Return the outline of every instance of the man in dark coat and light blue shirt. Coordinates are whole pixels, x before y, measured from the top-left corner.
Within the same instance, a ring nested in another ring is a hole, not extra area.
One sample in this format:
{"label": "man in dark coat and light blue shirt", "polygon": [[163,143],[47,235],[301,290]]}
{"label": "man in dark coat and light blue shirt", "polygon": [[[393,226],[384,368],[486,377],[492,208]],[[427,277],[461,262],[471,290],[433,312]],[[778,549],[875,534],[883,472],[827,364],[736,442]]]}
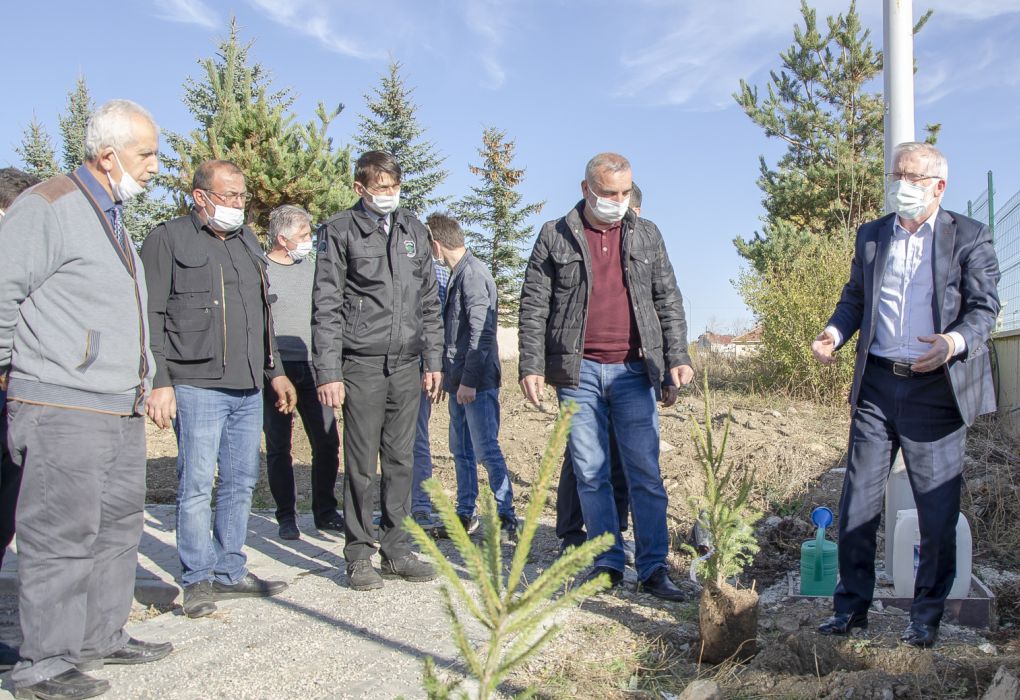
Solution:
{"label": "man in dark coat and light blue shirt", "polygon": [[935,642],[946,599],[955,578],[956,534],[966,432],[977,416],[995,410],[987,344],[999,310],[997,288],[999,269],[989,229],[978,221],[941,208],[948,172],[946,159],[933,145],[909,142],[895,147],[887,204],[896,212],[859,228],[849,279],[828,325],[812,344],[813,355],[824,365],[836,361],[833,353],[859,332],[850,400],[852,414],[846,476],[839,511],[839,582],[834,595],[834,615],[818,628],[821,634],[846,634],[856,627],[865,628],[875,582],[876,535],[881,516],[885,483],[897,450],[902,452],[918,513],[921,542],[910,623],[900,639],[911,646],[929,647]]}

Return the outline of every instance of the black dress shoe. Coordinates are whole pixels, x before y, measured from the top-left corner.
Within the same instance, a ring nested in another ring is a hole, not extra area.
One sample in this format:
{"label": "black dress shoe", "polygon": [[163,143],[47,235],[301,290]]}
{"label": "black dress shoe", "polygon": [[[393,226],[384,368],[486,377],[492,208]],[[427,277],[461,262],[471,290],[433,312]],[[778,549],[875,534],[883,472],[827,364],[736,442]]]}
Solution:
{"label": "black dress shoe", "polygon": [[211,581],[205,580],[185,586],[183,590],[183,611],[188,618],[199,618],[210,614],[216,611],[215,599],[213,594]]}
{"label": "black dress shoe", "polygon": [[338,513],[328,519],[323,521],[316,521],[315,526],[318,530],[322,530],[336,532],[342,534],[345,532],[345,522],[343,516]]}
{"label": "black dress shoe", "polygon": [[638,591],[648,593],[660,599],[677,602],[685,600],[686,596],[673,582],[669,577],[665,566],[658,568],[643,581],[638,584]]}
{"label": "black dress shoe", "polygon": [[15,690],[15,698],[24,699],[61,700],[80,700],[97,696],[106,692],[111,688],[108,681],[91,677],[79,671],[74,667],[61,674],[29,686],[20,687]]}
{"label": "black dress shoe", "polygon": [[20,658],[19,650],[5,643],[0,642],[0,672],[12,669]]}
{"label": "black dress shoe", "polygon": [[618,571],[609,567],[601,566],[595,566],[581,579],[575,584],[579,586],[589,582],[604,574],[608,575],[610,584],[608,588],[603,590],[609,590],[620,586],[623,580],[623,572]]}
{"label": "black dress shoe", "polygon": [[284,540],[300,540],[300,532],[294,520],[285,520],[280,522],[279,523],[279,537]]}
{"label": "black dress shoe", "polygon": [[830,617],[818,627],[818,633],[825,635],[845,635],[850,633],[852,629],[856,628],[867,629],[868,625],[867,613],[839,613]]}
{"label": "black dress shoe", "polygon": [[916,621],[912,621],[901,636],[900,640],[909,645],[921,648],[929,648],[934,645],[937,638],[938,630],[938,626],[925,624]]}
{"label": "black dress shoe", "polygon": [[107,664],[141,664],[159,660],[170,654],[174,648],[170,642],[160,643],[152,643],[139,640],[130,637],[127,644],[122,648],[100,659],[87,660],[75,665],[81,671],[92,671],[101,669]]}
{"label": "black dress shoe", "polygon": [[218,581],[212,581],[212,596],[217,600],[246,597],[270,597],[278,594],[287,588],[288,584],[282,581],[268,581],[260,579],[249,572],[241,580],[234,584],[224,584]]}

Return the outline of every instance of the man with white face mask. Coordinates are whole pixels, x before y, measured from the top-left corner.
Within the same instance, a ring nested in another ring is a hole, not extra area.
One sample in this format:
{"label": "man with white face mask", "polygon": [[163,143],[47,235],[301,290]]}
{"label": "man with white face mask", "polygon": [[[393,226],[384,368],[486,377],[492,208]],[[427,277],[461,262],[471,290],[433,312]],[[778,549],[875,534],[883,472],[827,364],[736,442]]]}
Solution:
{"label": "man with white face mask", "polygon": [[629,491],[635,527],[635,562],[641,590],[666,600],[683,600],[683,593],[668,577],[665,565],[670,543],[666,522],[667,497],[659,470],[659,432],[656,399],[663,399],[662,387],[667,374],[673,386],[687,385],[694,377],[687,349],[685,314],[674,274],[659,228],[629,209],[632,175],[629,161],[616,153],[602,153],[589,160],[581,186],[582,200],[565,216],[542,226],[525,272],[519,316],[520,382],[526,398],[539,406],[546,381],[556,387],[559,401],[573,401],[580,407],[572,422],[568,446],[573,465],[585,528],[590,539],[611,531],[617,538],[612,548],[597,558],[589,579],[606,573],[613,587],[622,583],[625,564],[619,518],[610,480],[609,423],[613,426]]}
{"label": "man with white face mask", "polygon": [[0,383],[8,382],[8,449],[23,476],[17,512],[20,619],[23,638],[20,660],[12,672],[17,698],[86,698],[109,690],[110,682],[82,673],[109,664],[136,664],[159,659],[170,653],[172,646],[133,640],[124,629],[133,599],[138,544],[142,533],[146,458],[143,409],[155,368],[149,345],[144,274],[123,219],[123,202],[140,192],[158,169],[158,128],[148,111],[128,100],[112,100],[92,114],[85,131],[86,163],[68,175],[58,175],[28,191],[10,207],[0,226]]}
{"label": "man with white face mask", "polygon": [[[441,393],[443,336],[435,273],[426,228],[410,211],[398,207],[401,171],[395,157],[383,151],[369,151],[361,156],[355,165],[354,188],[360,199],[354,206],[333,216],[320,227],[312,301],[312,357],[320,401],[331,409],[343,409],[345,555],[349,585],[356,591],[382,588],[384,576],[418,582],[431,580],[436,575],[432,564],[419,560],[411,550],[411,538],[401,525],[409,514],[412,479],[412,450],[422,390],[435,402]],[[372,521],[376,467],[381,471],[381,515],[378,532],[382,574],[372,566],[377,531]]]}
{"label": "man with white face mask", "polygon": [[[272,303],[276,336],[285,374],[292,382],[297,393],[297,410],[311,446],[311,501],[314,523],[317,529],[342,534],[344,530],[343,518],[337,511],[337,500],[334,493],[339,467],[339,439],[336,419],[333,410],[319,403],[311,362],[311,296],[314,277],[314,261],[308,257],[312,249],[311,214],[297,205],[283,205],[270,212],[268,233],[274,248],[268,253],[269,273],[275,297]],[[277,396],[271,388],[264,392],[264,431],[269,486],[276,504],[276,515],[281,539],[300,539],[296,518],[296,500],[292,453],[293,414],[282,414],[276,407]]]}
{"label": "man with white face mask", "polygon": [[[194,173],[192,195],[195,205],[190,213],[159,225],[146,238],[140,254],[146,265],[149,319],[156,370],[153,391],[146,403],[147,414],[159,428],[174,427],[178,444],[177,544],[182,566],[183,610],[191,618],[213,613],[217,599],[274,596],[286,588],[285,582],[262,580],[247,570],[244,549],[252,493],[259,474],[259,440],[263,422],[262,390],[267,379],[281,413],[292,413],[296,402],[295,391],[283,368],[275,338],[265,256],[254,233],[244,226],[244,207],[249,197],[241,170],[228,160],[204,161]],[[210,535],[210,507],[215,477],[216,509]]]}
{"label": "man with white face mask", "polygon": [[889,215],[859,227],[849,280],[827,325],[811,345],[812,352],[822,365],[837,361],[833,353],[859,332],[850,402],[853,409],[848,457],[839,517],[839,582],[834,595],[834,615],[818,628],[821,634],[845,634],[866,626],[875,580],[876,535],[882,510],[885,483],[896,451],[901,449],[918,511],[921,541],[910,623],[900,639],[911,646],[929,647],[935,642],[945,603],[955,576],[955,545],[966,431],[978,415],[996,410],[986,343],[998,317],[998,265],[989,229],[980,222],[941,208],[948,168],[945,157],[933,145],[910,142],[895,147],[892,172],[887,174]]}

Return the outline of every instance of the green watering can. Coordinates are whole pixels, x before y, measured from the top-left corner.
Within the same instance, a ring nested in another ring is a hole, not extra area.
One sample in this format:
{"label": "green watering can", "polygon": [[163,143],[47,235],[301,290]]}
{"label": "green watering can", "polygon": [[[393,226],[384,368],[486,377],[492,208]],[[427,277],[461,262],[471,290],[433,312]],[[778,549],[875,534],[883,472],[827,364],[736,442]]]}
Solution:
{"label": "green watering can", "polygon": [[815,539],[806,541],[802,544],[800,569],[801,577],[800,595],[829,597],[833,595],[837,580],[837,543],[825,540],[825,530],[833,521],[833,513],[828,507],[820,506],[813,510],[811,516],[812,521],[817,527]]}

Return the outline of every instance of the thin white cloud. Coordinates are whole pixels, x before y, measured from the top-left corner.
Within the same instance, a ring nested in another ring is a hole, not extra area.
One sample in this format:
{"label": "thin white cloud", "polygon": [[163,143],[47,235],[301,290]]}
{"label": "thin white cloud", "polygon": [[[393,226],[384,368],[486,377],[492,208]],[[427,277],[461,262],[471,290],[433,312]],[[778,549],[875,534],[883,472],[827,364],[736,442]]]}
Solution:
{"label": "thin white cloud", "polygon": [[222,26],[217,13],[209,7],[201,0],[157,0],[156,4],[157,10],[157,17],[170,21],[198,25],[210,29],[215,29]]}
{"label": "thin white cloud", "polygon": [[475,38],[480,63],[486,74],[483,84],[490,89],[498,89],[506,82],[506,72],[501,57],[501,51],[504,45],[504,39],[509,33],[512,23],[510,11],[511,3],[506,0],[462,0],[460,8],[465,26]]}
{"label": "thin white cloud", "polygon": [[[261,11],[273,22],[315,39],[328,50],[358,59],[384,59],[388,53],[384,49],[366,47],[363,42],[358,41],[336,30],[329,10],[332,4],[321,0],[250,0],[251,4]],[[359,21],[358,26],[366,26]]]}

